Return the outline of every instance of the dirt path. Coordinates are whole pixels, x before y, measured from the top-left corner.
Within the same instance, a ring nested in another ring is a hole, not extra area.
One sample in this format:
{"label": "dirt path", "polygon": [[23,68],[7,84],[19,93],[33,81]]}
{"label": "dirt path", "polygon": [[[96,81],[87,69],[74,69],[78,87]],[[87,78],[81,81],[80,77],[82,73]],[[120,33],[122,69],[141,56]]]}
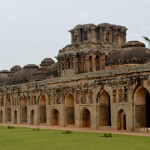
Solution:
{"label": "dirt path", "polygon": [[103,133],[119,134],[128,135],[143,136],[150,136],[150,132],[137,132],[121,131],[105,130],[99,130],[87,128],[83,128],[71,127],[67,127],[53,126],[49,126],[33,125],[28,125],[12,124],[4,124],[0,123],[0,126],[9,126],[20,127],[35,128],[46,129],[61,130],[69,130],[73,131],[88,132]]}

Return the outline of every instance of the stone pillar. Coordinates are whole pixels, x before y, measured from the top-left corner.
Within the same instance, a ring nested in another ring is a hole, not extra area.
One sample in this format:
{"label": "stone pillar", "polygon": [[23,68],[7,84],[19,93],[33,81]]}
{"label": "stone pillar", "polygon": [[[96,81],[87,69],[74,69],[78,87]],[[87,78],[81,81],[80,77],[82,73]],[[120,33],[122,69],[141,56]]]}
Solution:
{"label": "stone pillar", "polygon": [[96,55],[94,54],[92,58],[92,64],[93,72],[97,71],[96,70],[95,59]]}
{"label": "stone pillar", "polygon": [[79,73],[78,72],[78,60],[76,55],[74,55],[74,64],[75,74]]}

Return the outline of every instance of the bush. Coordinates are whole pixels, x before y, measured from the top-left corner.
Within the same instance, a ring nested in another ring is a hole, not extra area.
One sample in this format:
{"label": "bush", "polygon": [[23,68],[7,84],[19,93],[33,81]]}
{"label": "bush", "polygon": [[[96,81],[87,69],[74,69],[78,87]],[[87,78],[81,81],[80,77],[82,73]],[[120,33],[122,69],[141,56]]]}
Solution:
{"label": "bush", "polygon": [[33,128],[33,131],[40,131],[40,128]]}
{"label": "bush", "polygon": [[109,132],[108,137],[112,137],[112,134],[110,133]]}
{"label": "bush", "polygon": [[103,137],[112,137],[112,134],[110,133],[106,134],[108,133],[104,133]]}
{"label": "bush", "polygon": [[64,134],[71,134],[73,132],[66,130],[68,131],[61,132]]}
{"label": "bush", "polygon": [[10,129],[14,129],[14,127],[13,126],[9,126],[6,128]]}

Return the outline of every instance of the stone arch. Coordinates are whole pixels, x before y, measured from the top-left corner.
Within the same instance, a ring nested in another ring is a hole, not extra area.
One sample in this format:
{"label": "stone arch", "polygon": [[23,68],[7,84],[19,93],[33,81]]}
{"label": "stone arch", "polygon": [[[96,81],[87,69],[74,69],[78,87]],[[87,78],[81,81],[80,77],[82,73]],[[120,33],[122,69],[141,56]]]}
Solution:
{"label": "stone arch", "polygon": [[59,111],[57,109],[53,109],[51,113],[51,121],[52,123],[50,124],[55,125],[59,125],[59,119],[60,121],[59,116]]}
{"label": "stone arch", "polygon": [[117,129],[120,130],[126,130],[126,115],[124,111],[125,110],[120,109],[122,110],[119,110],[117,118]]}
{"label": "stone arch", "polygon": [[6,118],[7,116],[6,120],[7,122],[11,122],[11,100],[9,96],[6,100]]}
{"label": "stone arch", "polygon": [[134,94],[134,98],[135,114],[135,127],[139,128],[144,127],[150,127],[150,96],[149,92],[146,88],[142,87],[141,87],[137,88],[137,89]]}
{"label": "stone arch", "polygon": [[33,125],[35,124],[35,115],[34,110],[31,110],[30,120],[30,124]]}
{"label": "stone arch", "polygon": [[75,124],[75,120],[74,107],[74,99],[73,94],[69,93],[68,93],[65,98],[65,102],[66,112],[66,124],[70,125],[68,124],[72,125]]}
{"label": "stone arch", "polygon": [[3,111],[1,109],[0,114],[0,123],[3,123]]}
{"label": "stone arch", "polygon": [[46,123],[46,100],[45,95],[42,94],[39,99],[39,103],[40,115],[39,113],[40,119],[40,123]]}
{"label": "stone arch", "polygon": [[70,69],[71,65],[69,56],[66,60],[66,69]]}
{"label": "stone arch", "polygon": [[122,102],[123,100],[123,92],[121,88],[119,91],[119,97],[118,95],[119,102]]}
{"label": "stone arch", "polygon": [[92,56],[89,56],[89,71],[92,72],[93,71],[92,62]]}
{"label": "stone arch", "polygon": [[95,61],[96,71],[100,70],[100,59],[98,55],[95,57]]}
{"label": "stone arch", "polygon": [[25,95],[23,97],[22,95],[21,102],[21,123],[26,123],[27,121],[27,99]]}
{"label": "stone arch", "polygon": [[17,124],[17,110],[15,110],[14,113],[14,124]]}
{"label": "stone arch", "polygon": [[91,127],[91,115],[90,111],[86,108],[84,108],[81,112],[81,127]]}
{"label": "stone arch", "polygon": [[103,90],[102,90],[99,96],[99,125],[102,126],[111,126],[111,107],[110,100],[110,96],[107,91]]}

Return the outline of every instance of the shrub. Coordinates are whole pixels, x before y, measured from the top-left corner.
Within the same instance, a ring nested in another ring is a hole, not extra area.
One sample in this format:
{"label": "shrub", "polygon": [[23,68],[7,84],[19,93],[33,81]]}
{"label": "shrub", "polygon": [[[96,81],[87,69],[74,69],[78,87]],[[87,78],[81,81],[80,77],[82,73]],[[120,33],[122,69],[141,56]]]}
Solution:
{"label": "shrub", "polygon": [[110,133],[109,132],[108,137],[112,137],[112,134]]}
{"label": "shrub", "polygon": [[6,128],[10,129],[14,129],[14,127],[13,126],[9,126]]}
{"label": "shrub", "polygon": [[73,132],[66,130],[68,131],[61,132],[64,134],[71,134]]}
{"label": "shrub", "polygon": [[33,131],[40,131],[40,128],[33,128]]}
{"label": "shrub", "polygon": [[106,134],[108,133],[104,133],[103,137],[112,137],[112,134],[110,133]]}

